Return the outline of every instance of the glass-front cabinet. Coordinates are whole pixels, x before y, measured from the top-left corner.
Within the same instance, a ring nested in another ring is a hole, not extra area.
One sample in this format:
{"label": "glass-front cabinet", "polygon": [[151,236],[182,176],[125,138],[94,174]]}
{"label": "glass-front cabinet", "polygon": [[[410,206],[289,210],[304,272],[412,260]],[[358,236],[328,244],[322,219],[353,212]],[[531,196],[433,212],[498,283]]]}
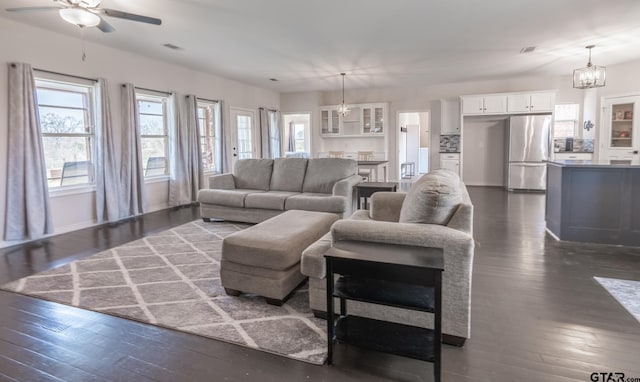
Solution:
{"label": "glass-front cabinet", "polygon": [[638,135],[640,131],[637,114],[640,103],[640,96],[634,96],[603,98],[603,119],[602,117],[603,128],[601,133],[602,145],[602,152],[601,159],[631,159],[638,156],[638,152],[640,149],[640,138]]}
{"label": "glass-front cabinet", "polygon": [[387,103],[376,103],[372,104],[349,104],[350,111],[345,116],[341,116],[337,111],[337,106],[325,106],[320,108],[321,114],[321,135],[326,137],[337,136],[345,137],[378,136],[384,136],[387,122]]}

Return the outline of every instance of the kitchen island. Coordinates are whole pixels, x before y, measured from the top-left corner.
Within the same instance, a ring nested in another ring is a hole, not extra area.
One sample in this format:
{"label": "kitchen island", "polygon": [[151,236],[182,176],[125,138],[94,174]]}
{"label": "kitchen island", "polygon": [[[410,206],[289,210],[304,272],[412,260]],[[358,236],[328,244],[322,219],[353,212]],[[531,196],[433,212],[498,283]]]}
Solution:
{"label": "kitchen island", "polygon": [[598,161],[560,160],[547,162],[546,219],[546,230],[560,240],[564,240],[621,245],[640,246],[640,158],[629,161]]}

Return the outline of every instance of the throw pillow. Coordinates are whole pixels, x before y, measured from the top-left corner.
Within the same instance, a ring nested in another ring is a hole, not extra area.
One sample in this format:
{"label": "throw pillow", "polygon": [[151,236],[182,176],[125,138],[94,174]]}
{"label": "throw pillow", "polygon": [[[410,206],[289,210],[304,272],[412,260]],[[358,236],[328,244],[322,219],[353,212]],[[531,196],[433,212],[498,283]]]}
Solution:
{"label": "throw pillow", "polygon": [[410,189],[402,205],[399,222],[404,223],[413,223],[446,225],[454,214],[462,200],[462,186],[459,177],[453,172],[446,170],[437,170],[421,177]]}

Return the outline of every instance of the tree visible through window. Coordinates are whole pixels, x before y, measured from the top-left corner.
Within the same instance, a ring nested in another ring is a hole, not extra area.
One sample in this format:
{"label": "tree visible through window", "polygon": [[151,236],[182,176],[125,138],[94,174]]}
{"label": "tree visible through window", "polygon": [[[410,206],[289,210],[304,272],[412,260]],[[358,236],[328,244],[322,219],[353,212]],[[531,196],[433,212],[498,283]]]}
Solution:
{"label": "tree visible through window", "polygon": [[579,119],[579,104],[560,104],[555,106],[554,121],[554,138],[574,138],[576,133],[576,129]]}
{"label": "tree visible through window", "polygon": [[166,115],[166,104],[167,98],[163,97],[137,93],[136,95],[138,104],[143,167],[145,177],[152,176],[162,176],[168,174],[167,151],[167,145],[168,135]]}
{"label": "tree visible through window", "polygon": [[90,184],[94,182],[93,173],[94,143],[93,102],[93,87],[89,86],[41,79],[36,79],[36,88],[40,123],[43,139],[43,144],[48,184],[49,188],[71,185]]}
{"label": "tree visible through window", "polygon": [[304,152],[305,150],[305,125],[303,124],[294,124],[294,137],[295,151],[298,152]]}
{"label": "tree visible through window", "polygon": [[220,143],[219,139],[220,135],[219,104],[217,103],[205,101],[198,101],[197,111],[198,115],[198,123],[202,160],[202,167],[203,171],[216,171],[221,172],[218,156],[220,151]]}

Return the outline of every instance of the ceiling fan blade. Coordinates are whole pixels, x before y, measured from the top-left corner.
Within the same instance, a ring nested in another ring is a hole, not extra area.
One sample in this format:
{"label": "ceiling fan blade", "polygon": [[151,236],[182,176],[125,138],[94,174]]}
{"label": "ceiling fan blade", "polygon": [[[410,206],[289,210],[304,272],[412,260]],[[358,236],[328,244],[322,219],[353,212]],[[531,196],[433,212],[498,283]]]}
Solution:
{"label": "ceiling fan blade", "polygon": [[61,7],[53,6],[46,6],[42,7],[28,7],[8,8],[4,9],[9,12],[38,12],[42,11],[59,10],[60,8]]}
{"label": "ceiling fan blade", "polygon": [[115,30],[104,18],[100,17],[100,22],[96,27],[100,30],[105,33],[109,33],[115,31]]}
{"label": "ceiling fan blade", "polygon": [[155,18],[149,17],[110,9],[99,9],[105,14],[111,17],[121,18],[124,19],[152,24],[155,25],[161,25],[162,20]]}

